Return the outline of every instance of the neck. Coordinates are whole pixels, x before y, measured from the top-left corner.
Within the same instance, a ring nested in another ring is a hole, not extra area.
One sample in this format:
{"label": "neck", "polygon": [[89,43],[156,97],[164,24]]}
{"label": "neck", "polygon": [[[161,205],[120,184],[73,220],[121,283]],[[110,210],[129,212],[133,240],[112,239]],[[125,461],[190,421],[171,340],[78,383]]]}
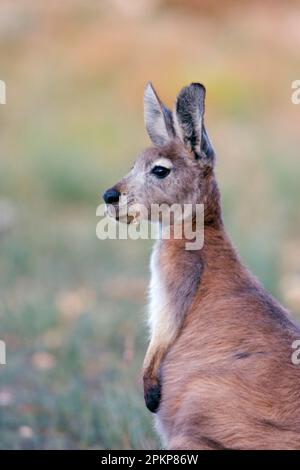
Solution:
{"label": "neck", "polygon": [[[189,269],[199,271],[200,264],[202,274],[209,272],[218,273],[223,276],[225,272],[234,271],[239,273],[241,277],[247,276],[247,271],[242,264],[225,230],[222,218],[219,190],[213,173],[207,176],[205,181],[206,187],[204,191],[205,197],[203,201],[204,205],[204,242],[202,248],[194,250],[186,250],[186,245],[192,241],[185,238],[177,239],[171,235],[170,240],[160,240],[160,252],[163,260],[170,259],[168,266],[172,267],[167,275],[172,275],[172,271],[183,264],[186,270],[187,265],[186,260],[193,259],[193,263],[188,263]],[[196,270],[195,264],[198,266]]]}
{"label": "neck", "polygon": [[[203,220],[200,222],[195,215],[192,220],[192,233],[200,237],[200,231],[204,231],[204,246],[200,251],[205,251],[212,241],[212,244],[217,243],[217,245],[230,245],[230,242],[226,234],[222,218],[222,215],[220,199],[220,194],[216,180],[212,171],[206,176],[202,190],[204,195],[198,204],[202,204],[204,208]],[[178,239],[178,230],[176,231],[175,227],[171,225],[166,233],[168,233],[170,240],[163,240],[162,243],[165,246],[175,246],[179,249],[184,248],[186,249],[186,245],[192,240],[186,238],[184,228],[179,232],[182,236]]]}
{"label": "neck", "polygon": [[204,202],[204,223],[205,227],[213,227],[217,230],[224,231],[221,209],[220,194],[218,186],[213,171],[205,177],[204,194],[205,194],[203,204]]}

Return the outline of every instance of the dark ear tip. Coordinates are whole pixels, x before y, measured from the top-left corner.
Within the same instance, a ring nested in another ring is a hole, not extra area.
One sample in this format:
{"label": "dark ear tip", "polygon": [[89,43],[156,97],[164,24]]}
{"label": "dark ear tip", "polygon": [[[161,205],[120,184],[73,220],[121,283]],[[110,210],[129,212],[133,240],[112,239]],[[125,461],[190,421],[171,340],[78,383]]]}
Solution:
{"label": "dark ear tip", "polygon": [[178,95],[179,100],[180,99],[184,99],[187,97],[191,97],[188,99],[192,99],[195,97],[200,97],[203,101],[205,98],[206,94],[206,90],[204,85],[200,83],[196,82],[194,82],[189,85],[182,88]]}
{"label": "dark ear tip", "polygon": [[204,91],[202,92],[206,93],[206,89],[204,85],[202,83],[194,82],[189,86],[191,86],[198,89]]}
{"label": "dark ear tip", "polygon": [[154,88],[152,83],[153,82],[149,80],[149,82],[148,80],[144,88],[145,91],[149,89],[149,88],[153,90],[154,90]]}
{"label": "dark ear tip", "polygon": [[144,91],[144,100],[146,97],[150,97],[154,96],[160,104],[160,99],[154,87],[152,82],[150,81],[149,80],[146,84]]}

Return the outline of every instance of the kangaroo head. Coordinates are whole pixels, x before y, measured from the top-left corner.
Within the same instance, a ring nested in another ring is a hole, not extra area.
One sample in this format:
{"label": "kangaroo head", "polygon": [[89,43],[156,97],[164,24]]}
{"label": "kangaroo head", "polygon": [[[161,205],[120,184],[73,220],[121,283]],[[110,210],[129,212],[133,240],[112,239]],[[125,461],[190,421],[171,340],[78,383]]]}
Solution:
{"label": "kangaroo head", "polygon": [[181,90],[176,100],[173,112],[163,105],[151,83],[148,83],[145,89],[144,100],[144,109],[145,125],[153,146],[142,152],[135,162],[130,172],[111,188],[106,191],[103,196],[108,208],[108,213],[113,212],[117,218],[121,220],[121,209],[124,201],[126,201],[126,207],[141,205],[150,211],[151,205],[156,204],[163,205],[205,203],[208,196],[207,181],[213,175],[214,157],[214,152],[204,125],[205,89],[203,85],[194,82]]}

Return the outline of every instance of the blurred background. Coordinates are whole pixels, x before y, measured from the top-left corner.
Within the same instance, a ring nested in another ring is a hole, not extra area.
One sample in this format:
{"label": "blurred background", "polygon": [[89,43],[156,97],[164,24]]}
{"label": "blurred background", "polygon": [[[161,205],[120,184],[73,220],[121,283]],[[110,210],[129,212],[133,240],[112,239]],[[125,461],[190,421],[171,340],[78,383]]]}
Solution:
{"label": "blurred background", "polygon": [[154,448],[159,446],[152,424],[152,417],[144,406],[140,372],[147,341],[145,309],[151,241],[101,241],[96,238],[96,209],[103,191],[124,175],[139,152],[149,144],[144,128],[142,102],[144,84],[151,79],[167,105],[171,106],[179,89],[192,81],[202,81],[207,87],[207,126],[217,151],[217,174],[222,193],[224,215],[228,231],[242,256],[264,285],[300,318],[300,157],[300,107],[291,103],[291,82],[300,78],[300,15],[298,2],[253,2],[193,0],[84,0],[40,2],[36,0],[0,0],[0,77],[7,85],[7,105],[0,105],[0,337],[7,345],[7,366],[0,366],[0,449],[101,448],[119,449]]}

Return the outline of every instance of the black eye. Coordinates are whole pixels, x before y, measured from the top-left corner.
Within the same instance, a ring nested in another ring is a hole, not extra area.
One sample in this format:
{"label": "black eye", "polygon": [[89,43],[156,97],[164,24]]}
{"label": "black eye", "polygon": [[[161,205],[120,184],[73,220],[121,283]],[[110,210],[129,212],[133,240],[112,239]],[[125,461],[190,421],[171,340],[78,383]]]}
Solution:
{"label": "black eye", "polygon": [[155,175],[156,177],[161,178],[161,179],[166,177],[170,172],[170,169],[162,166],[154,166],[151,171],[151,173]]}

